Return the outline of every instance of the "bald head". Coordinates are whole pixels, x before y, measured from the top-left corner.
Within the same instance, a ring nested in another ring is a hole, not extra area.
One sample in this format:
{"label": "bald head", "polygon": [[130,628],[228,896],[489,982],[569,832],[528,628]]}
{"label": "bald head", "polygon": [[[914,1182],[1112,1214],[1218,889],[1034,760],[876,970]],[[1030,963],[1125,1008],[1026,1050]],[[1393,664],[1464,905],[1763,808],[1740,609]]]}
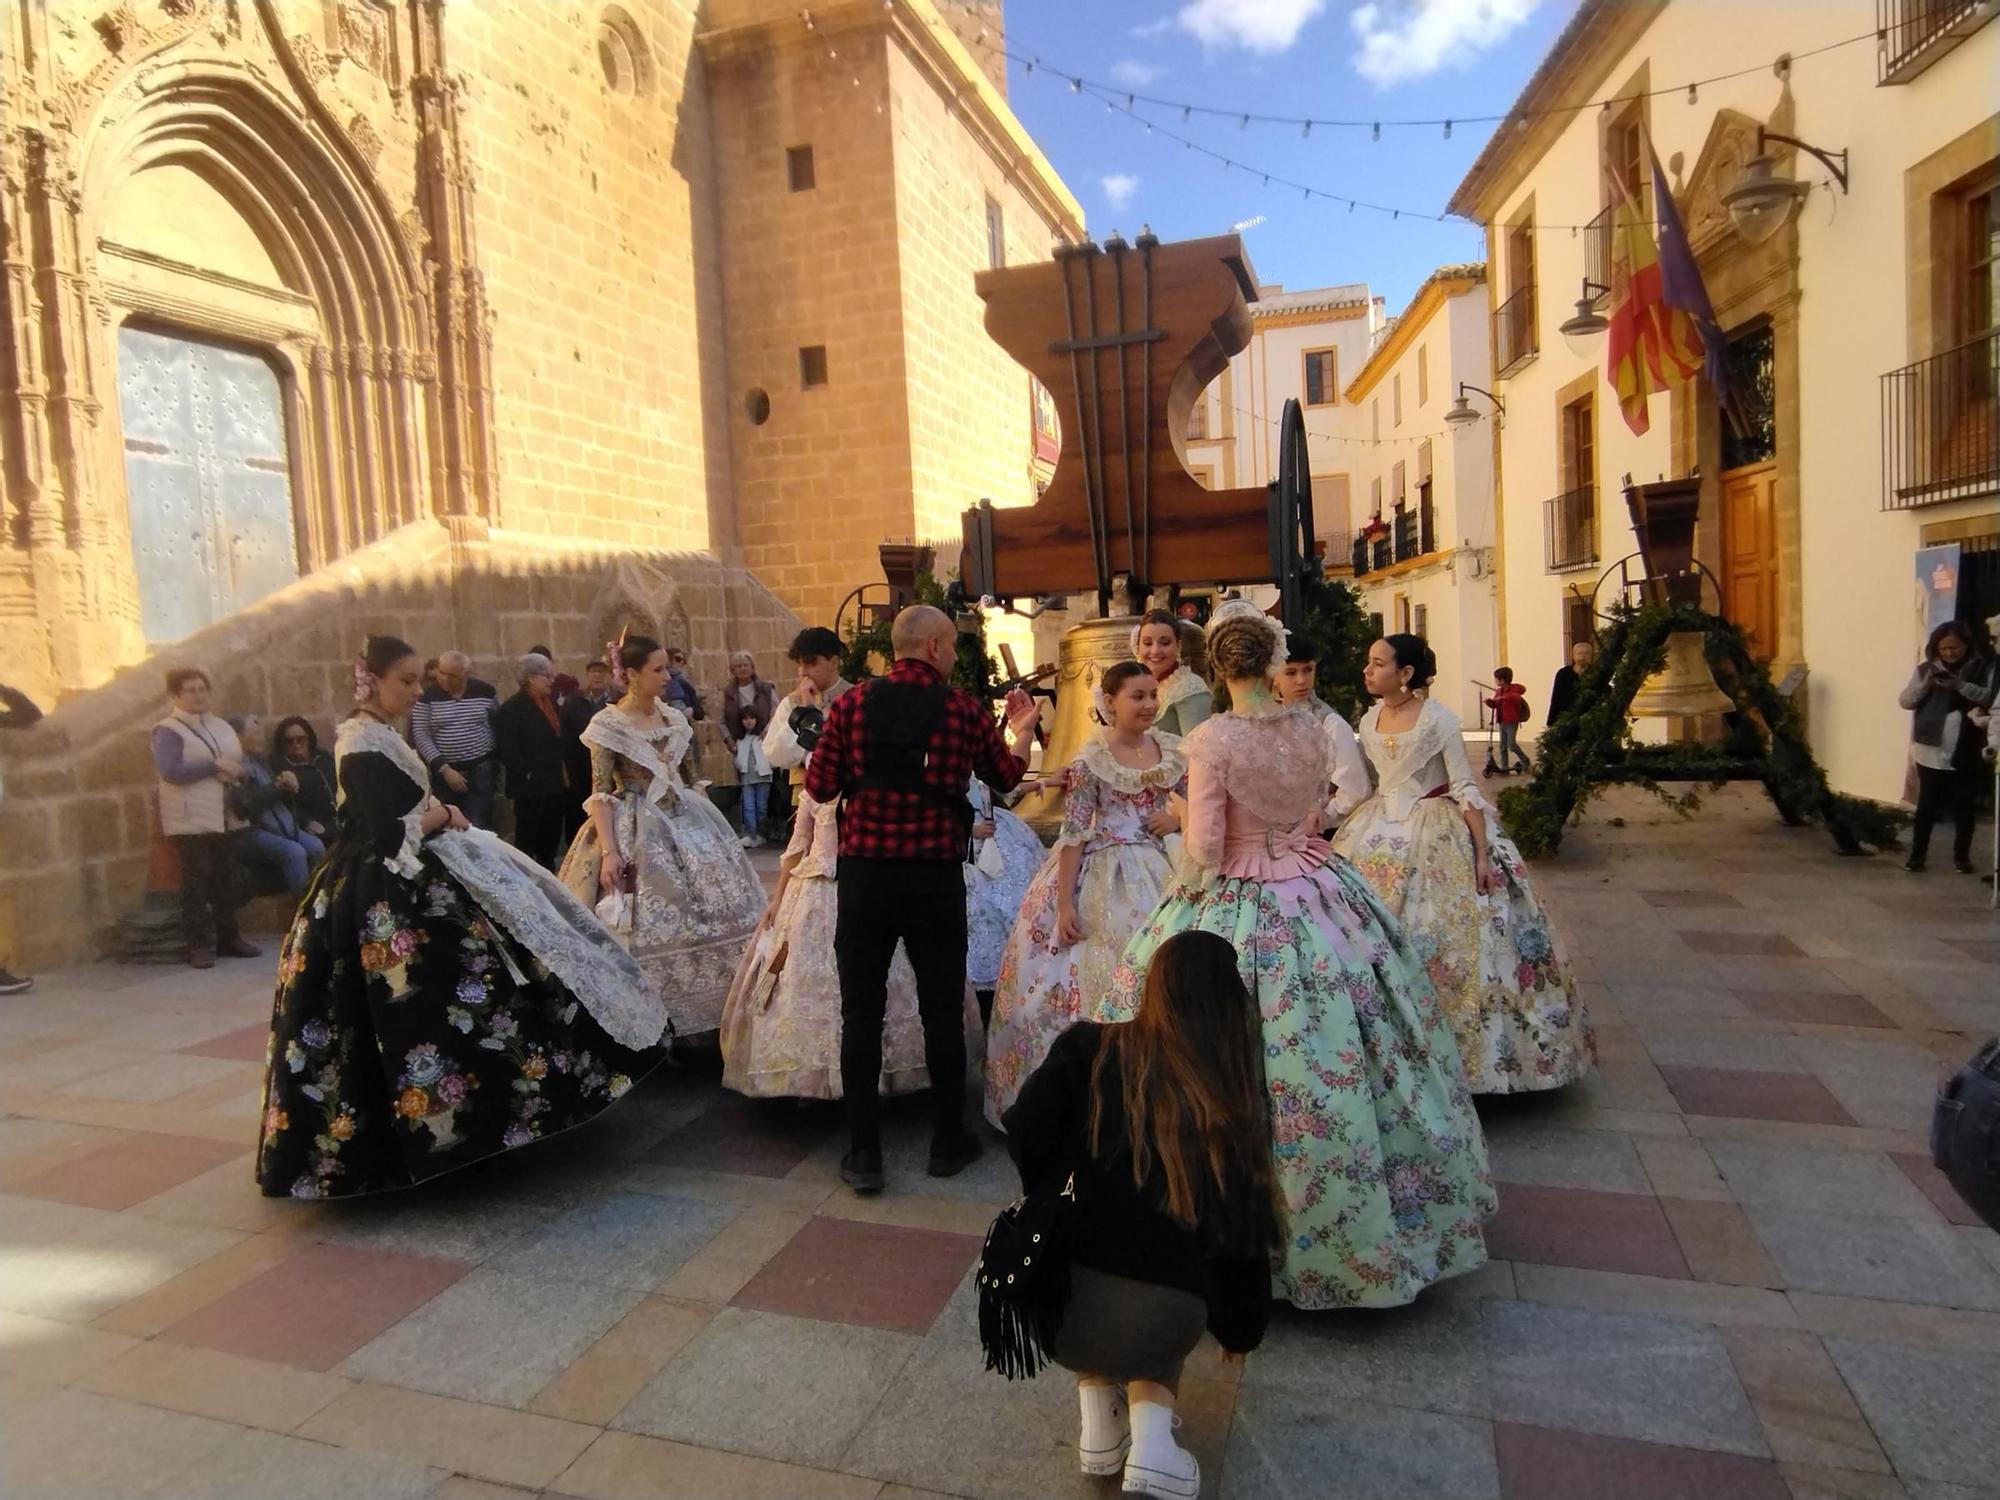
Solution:
{"label": "bald head", "polygon": [[896,616],[891,627],[891,647],[897,659],[918,658],[940,667],[955,654],[956,626],[944,612],[932,606],[919,604],[907,607]]}

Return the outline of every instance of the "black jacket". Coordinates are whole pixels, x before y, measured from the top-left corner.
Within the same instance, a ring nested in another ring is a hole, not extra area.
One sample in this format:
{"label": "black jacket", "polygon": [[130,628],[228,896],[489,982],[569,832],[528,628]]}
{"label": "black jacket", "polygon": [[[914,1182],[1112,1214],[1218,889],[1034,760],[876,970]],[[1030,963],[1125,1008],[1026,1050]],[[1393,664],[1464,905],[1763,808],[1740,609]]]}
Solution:
{"label": "black jacket", "polygon": [[562,729],[562,743],[565,762],[569,775],[568,794],[579,802],[588,795],[591,781],[590,748],[580,739],[583,731],[603,706],[581,693],[574,693],[564,699],[559,712]]}
{"label": "black jacket", "polygon": [[1580,676],[1572,666],[1565,665],[1555,674],[1548,703],[1547,720],[1552,724],[1574,706],[1580,687]]}
{"label": "black jacket", "polygon": [[1108,1061],[1102,1080],[1101,1157],[1088,1153],[1092,1071],[1105,1027],[1084,1021],[1061,1035],[1003,1117],[1009,1147],[1027,1191],[1075,1171],[1077,1208],[1072,1257],[1077,1264],[1139,1281],[1189,1291],[1207,1302],[1209,1330],[1226,1351],[1245,1354],[1259,1345],[1267,1327],[1273,1267],[1268,1256],[1242,1257],[1205,1252],[1200,1235],[1168,1218],[1163,1210],[1164,1180],[1156,1161],[1144,1187],[1135,1183],[1115,1059]]}
{"label": "black jacket", "polygon": [[507,795],[515,799],[562,796],[566,788],[564,740],[539,706],[525,691],[520,691],[499,707],[494,718],[495,748],[505,770]]}

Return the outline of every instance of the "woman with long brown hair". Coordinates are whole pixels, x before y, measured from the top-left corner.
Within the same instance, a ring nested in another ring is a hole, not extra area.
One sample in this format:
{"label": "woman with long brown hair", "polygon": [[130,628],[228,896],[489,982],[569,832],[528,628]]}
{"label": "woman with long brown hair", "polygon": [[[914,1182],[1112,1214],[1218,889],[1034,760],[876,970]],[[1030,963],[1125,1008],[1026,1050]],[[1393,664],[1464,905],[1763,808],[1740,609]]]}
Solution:
{"label": "woman with long brown hair", "polygon": [[1223,938],[1195,930],[1164,942],[1152,956],[1137,1017],[1125,1024],[1080,1023],[1061,1035],[1003,1117],[1012,1153],[1027,1191],[1075,1183],[1069,1246],[1070,1296],[1049,1354],[1078,1377],[1082,1421],[1078,1461],[1088,1475],[1123,1474],[1125,1492],[1186,1499],[1199,1493],[1198,1463],[1173,1438],[1175,1400],[1183,1363],[1207,1329],[1230,1355],[1241,1356],[1260,1344],[1267,1323],[1273,1265],[1286,1233],[1273,1155],[1258,1013],[1238,975],[1236,952]]}

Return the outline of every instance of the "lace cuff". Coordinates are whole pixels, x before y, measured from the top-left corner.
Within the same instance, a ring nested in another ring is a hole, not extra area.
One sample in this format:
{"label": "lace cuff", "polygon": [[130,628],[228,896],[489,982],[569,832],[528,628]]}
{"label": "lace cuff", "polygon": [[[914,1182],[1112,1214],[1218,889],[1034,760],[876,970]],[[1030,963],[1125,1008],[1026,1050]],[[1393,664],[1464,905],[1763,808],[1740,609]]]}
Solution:
{"label": "lace cuff", "polygon": [[582,804],[587,816],[590,809],[602,805],[613,809],[617,808],[619,800],[615,794],[608,792],[595,792],[585,798]]}
{"label": "lace cuff", "polygon": [[430,798],[425,798],[400,820],[404,831],[403,839],[396,853],[383,861],[386,867],[404,879],[414,881],[421,875],[420,849],[425,835],[421,820],[431,804]]}

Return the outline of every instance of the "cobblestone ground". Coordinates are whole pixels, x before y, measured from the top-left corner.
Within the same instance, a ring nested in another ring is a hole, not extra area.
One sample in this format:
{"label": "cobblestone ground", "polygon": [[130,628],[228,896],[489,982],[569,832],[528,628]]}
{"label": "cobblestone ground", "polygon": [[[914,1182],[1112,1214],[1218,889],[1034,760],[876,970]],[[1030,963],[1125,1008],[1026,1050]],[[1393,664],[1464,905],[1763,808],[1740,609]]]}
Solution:
{"label": "cobblestone ground", "polygon": [[[9,1497],[723,1497],[1081,1496],[1115,1491],[1073,1473],[1074,1397],[1059,1378],[1010,1386],[980,1371],[967,1279],[985,1223],[1012,1186],[1000,1152],[947,1183],[921,1175],[924,1116],[904,1106],[892,1124],[889,1193],[861,1202],[837,1184],[838,1116],[824,1109],[740,1101],[699,1068],[655,1078],[591,1129],[411,1194],[341,1206],[266,1202],[254,1193],[249,1168],[271,962],[213,972],[99,967],[57,974],[0,1007],[0,1490]],[[1976,880],[1833,856],[1819,832],[1781,829],[1756,800],[1730,792],[1688,823],[1621,792],[1537,875],[1596,1015],[1604,1067],[1566,1094],[1484,1108],[1502,1199],[1490,1268],[1394,1312],[1280,1317],[1239,1378],[1207,1350],[1189,1372],[1184,1437],[1200,1457],[1211,1496],[1560,1497],[1566,1500],[1962,1500],[2000,1496],[2000,1248],[1927,1163],[1924,1138],[1936,1080],[2000,1023],[2000,932]]]}

